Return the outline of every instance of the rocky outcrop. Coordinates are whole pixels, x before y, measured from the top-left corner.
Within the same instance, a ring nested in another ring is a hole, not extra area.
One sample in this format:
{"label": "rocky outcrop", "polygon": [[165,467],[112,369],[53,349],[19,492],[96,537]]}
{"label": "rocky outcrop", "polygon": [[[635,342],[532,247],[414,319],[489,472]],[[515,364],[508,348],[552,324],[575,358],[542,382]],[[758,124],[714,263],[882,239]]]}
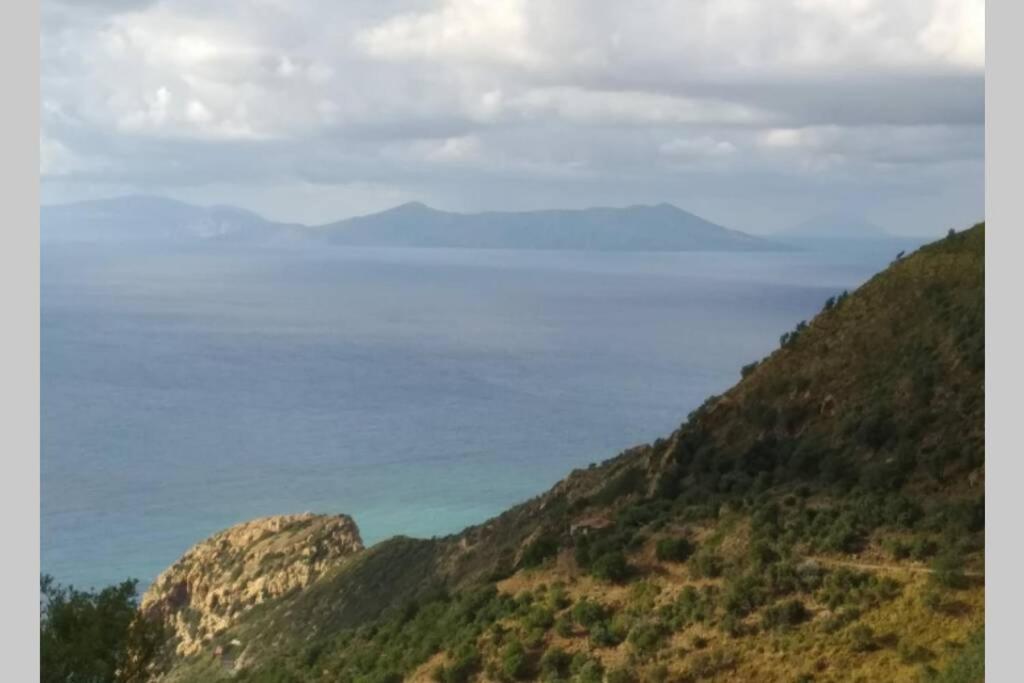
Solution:
{"label": "rocky outcrop", "polygon": [[231,626],[249,609],[267,600],[310,585],[328,570],[346,561],[364,548],[356,523],[347,515],[317,515],[307,513],[260,518],[229,528],[196,545],[158,577],[142,598],[142,612],[164,621],[176,638],[178,654],[186,655],[198,652],[206,641]]}

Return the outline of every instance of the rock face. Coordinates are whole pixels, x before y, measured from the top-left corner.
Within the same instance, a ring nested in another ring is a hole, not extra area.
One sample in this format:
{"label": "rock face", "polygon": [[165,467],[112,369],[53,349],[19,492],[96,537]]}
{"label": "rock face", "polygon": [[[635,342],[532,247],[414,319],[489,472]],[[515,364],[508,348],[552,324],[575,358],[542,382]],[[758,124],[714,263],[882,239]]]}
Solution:
{"label": "rock face", "polygon": [[226,529],[197,544],[158,577],[143,597],[141,605],[143,612],[163,619],[176,638],[178,654],[189,655],[199,651],[207,640],[231,626],[249,609],[269,599],[310,585],[327,571],[364,549],[356,523],[347,515],[317,515],[306,513],[260,518]]}

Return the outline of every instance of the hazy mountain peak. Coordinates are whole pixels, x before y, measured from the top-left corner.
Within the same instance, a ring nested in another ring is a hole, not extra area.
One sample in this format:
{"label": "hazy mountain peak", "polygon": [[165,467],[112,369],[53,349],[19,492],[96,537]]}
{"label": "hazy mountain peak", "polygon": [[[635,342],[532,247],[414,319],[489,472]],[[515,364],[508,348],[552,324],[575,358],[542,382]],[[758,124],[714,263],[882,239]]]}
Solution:
{"label": "hazy mountain peak", "polygon": [[137,195],[92,202],[42,207],[40,214],[43,241],[119,242],[205,240],[269,243],[299,239],[324,240],[338,245],[390,247],[629,251],[737,251],[786,249],[775,243],[718,225],[668,203],[581,209],[460,213],[439,210],[414,200],[380,212],[312,228],[269,221],[250,211],[225,205],[202,207],[160,197]]}

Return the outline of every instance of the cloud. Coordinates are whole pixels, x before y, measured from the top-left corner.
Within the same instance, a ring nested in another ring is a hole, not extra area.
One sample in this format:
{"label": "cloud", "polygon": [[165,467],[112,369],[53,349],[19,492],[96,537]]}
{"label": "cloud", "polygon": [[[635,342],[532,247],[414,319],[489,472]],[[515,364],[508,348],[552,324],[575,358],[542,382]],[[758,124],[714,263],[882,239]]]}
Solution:
{"label": "cloud", "polygon": [[[43,195],[52,200],[131,189],[172,194],[230,187],[247,201],[273,195],[280,211],[284,187],[335,187],[350,200],[363,187],[374,202],[406,197],[473,208],[535,206],[548,202],[604,203],[612,195],[628,203],[644,198],[693,204],[717,195],[714,182],[729,185],[729,197],[705,210],[724,219],[738,210],[734,197],[758,194],[771,183],[798,208],[808,198],[798,183],[830,183],[847,203],[867,203],[891,186],[955,183],[976,189],[963,212],[978,216],[984,195],[974,177],[982,178],[984,107],[984,3],[976,0],[722,0],[617,2],[610,0],[349,0],[243,0],[205,1],[52,0],[43,5],[41,47]],[[930,201],[958,201],[965,197],[937,186]],[[311,203],[296,198],[296,212],[308,212]],[[337,211],[337,202],[314,204]]]}

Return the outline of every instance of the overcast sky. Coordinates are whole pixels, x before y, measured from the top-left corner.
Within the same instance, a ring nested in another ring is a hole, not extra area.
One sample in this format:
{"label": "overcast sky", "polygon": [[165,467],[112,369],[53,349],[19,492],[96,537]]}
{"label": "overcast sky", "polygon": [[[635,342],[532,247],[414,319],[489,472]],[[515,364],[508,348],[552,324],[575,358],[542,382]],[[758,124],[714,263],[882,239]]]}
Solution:
{"label": "overcast sky", "polygon": [[43,0],[41,48],[41,188],[44,203],[144,192],[204,203],[236,204],[284,221],[325,222],[415,199],[448,210],[521,209],[670,202],[731,227],[763,233],[833,210],[861,214],[893,232],[934,234],[984,217],[984,4],[982,0],[246,0]]}

